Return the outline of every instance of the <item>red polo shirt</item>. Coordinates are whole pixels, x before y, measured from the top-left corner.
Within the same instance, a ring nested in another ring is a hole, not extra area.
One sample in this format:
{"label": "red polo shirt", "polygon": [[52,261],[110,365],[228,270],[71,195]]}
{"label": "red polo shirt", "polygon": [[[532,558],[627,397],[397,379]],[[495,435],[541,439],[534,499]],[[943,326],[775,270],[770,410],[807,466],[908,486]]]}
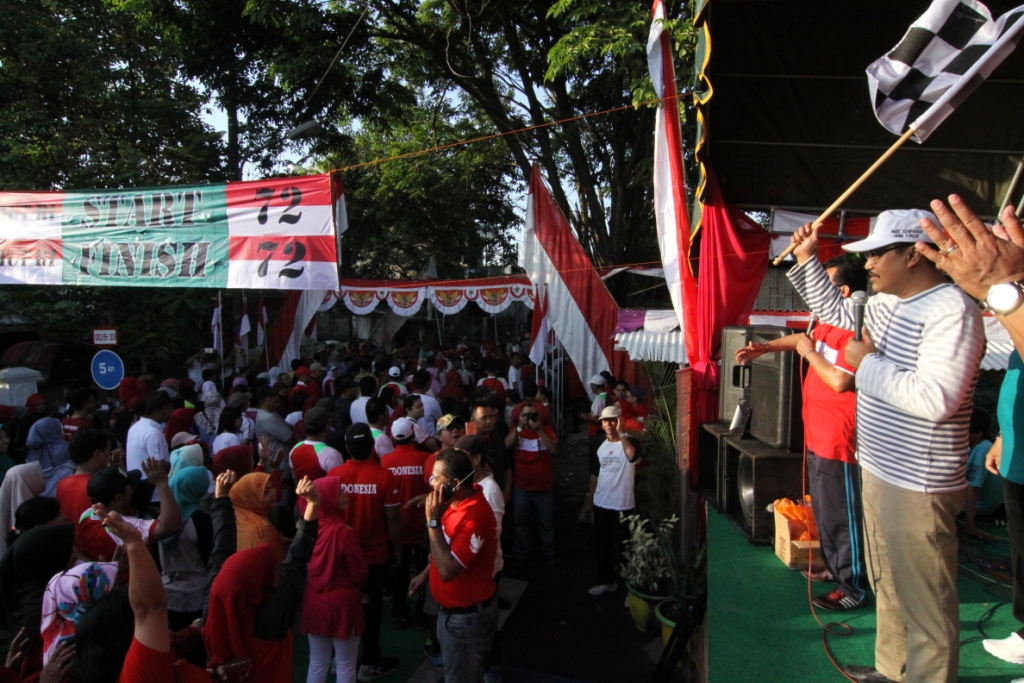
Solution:
{"label": "red polo shirt", "polygon": [[478,485],[473,495],[448,507],[441,519],[442,528],[454,558],[464,568],[450,581],[444,582],[431,560],[429,577],[431,593],[441,607],[448,608],[468,607],[489,600],[497,590],[493,575],[497,548],[495,516]]}
{"label": "red polo shirt", "polygon": [[[513,477],[513,486],[530,491],[543,491],[552,487],[554,483],[553,478],[552,455],[544,445],[536,431],[524,428],[518,435],[517,446],[514,454]],[[551,427],[542,425],[540,429],[554,442],[555,436]]]}
{"label": "red polo shirt", "polygon": [[[803,406],[806,444],[808,449],[820,457],[852,464],[856,463],[856,393],[852,391],[838,394],[832,389],[812,369],[807,372],[804,382]],[[853,336],[854,332],[819,322],[812,332],[816,352],[838,368],[853,375],[856,371],[845,361],[845,350],[848,342]]]}
{"label": "red polo shirt", "polygon": [[403,531],[403,544],[412,545],[421,543],[425,520],[423,509],[419,507],[406,508],[405,504],[411,499],[422,494],[429,493],[432,489],[425,481],[424,476],[425,470],[424,465],[426,460],[430,455],[411,444],[402,444],[396,446],[394,451],[384,456],[381,460],[382,467],[390,471],[398,481],[399,491],[402,506],[401,511]]}
{"label": "red polo shirt", "polygon": [[384,508],[401,504],[398,482],[391,472],[370,460],[361,461],[350,460],[343,465],[330,470],[326,476],[337,476],[341,481],[341,485],[348,495],[347,523],[357,532],[367,565],[387,563],[389,538]]}

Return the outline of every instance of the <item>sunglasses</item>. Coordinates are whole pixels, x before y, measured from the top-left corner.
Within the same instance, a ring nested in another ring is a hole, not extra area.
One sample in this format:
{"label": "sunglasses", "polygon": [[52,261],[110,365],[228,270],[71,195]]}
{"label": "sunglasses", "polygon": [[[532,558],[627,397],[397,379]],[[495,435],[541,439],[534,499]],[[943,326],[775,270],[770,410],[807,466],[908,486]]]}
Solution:
{"label": "sunglasses", "polygon": [[532,421],[537,419],[539,414],[535,413],[524,413],[524,417],[528,420]]}
{"label": "sunglasses", "polygon": [[909,245],[901,243],[897,243],[877,249],[864,252],[865,260],[878,260],[883,255],[891,251],[903,248]]}

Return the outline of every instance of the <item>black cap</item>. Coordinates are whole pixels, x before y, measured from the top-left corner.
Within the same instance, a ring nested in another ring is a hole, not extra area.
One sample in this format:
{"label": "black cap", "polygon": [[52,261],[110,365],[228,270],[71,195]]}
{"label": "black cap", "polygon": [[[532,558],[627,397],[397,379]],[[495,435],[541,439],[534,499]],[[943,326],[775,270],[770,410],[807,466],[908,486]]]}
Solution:
{"label": "black cap", "polygon": [[315,407],[307,411],[304,416],[304,422],[307,434],[318,434],[324,431],[330,423],[331,417],[330,413],[323,408]]}
{"label": "black cap", "polygon": [[111,465],[100,470],[91,475],[87,485],[87,494],[94,503],[100,503],[104,505],[109,505],[117,495],[123,494],[126,486],[136,484],[141,478],[141,473],[135,469],[126,476],[115,466]]}
{"label": "black cap", "polygon": [[372,432],[368,424],[362,423],[353,423],[347,430],[345,435],[346,445],[350,446],[354,444],[366,443],[368,441],[373,441]]}
{"label": "black cap", "polygon": [[489,454],[489,445],[486,439],[478,435],[465,435],[457,440],[455,444],[455,448],[472,456],[477,456],[481,457],[482,463],[492,467],[493,459]]}
{"label": "black cap", "polygon": [[171,397],[165,392],[159,390],[148,395],[145,400],[145,412],[147,414],[165,405],[168,405],[172,403]]}

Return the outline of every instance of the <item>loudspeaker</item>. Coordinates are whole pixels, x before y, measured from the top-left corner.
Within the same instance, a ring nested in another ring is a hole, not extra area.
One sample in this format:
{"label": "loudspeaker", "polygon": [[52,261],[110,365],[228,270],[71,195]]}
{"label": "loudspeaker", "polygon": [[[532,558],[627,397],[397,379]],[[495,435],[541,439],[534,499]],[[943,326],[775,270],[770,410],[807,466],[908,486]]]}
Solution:
{"label": "loudspeaker", "polygon": [[743,366],[735,363],[735,352],[755,339],[755,335],[760,334],[770,339],[792,332],[789,328],[773,326],[726,326],[722,331],[719,421],[728,424],[733,420],[737,405],[742,399],[749,407],[751,403],[751,386],[753,369],[751,365]]}
{"label": "loudspeaker", "polygon": [[[750,387],[750,404],[751,409],[750,432],[752,436],[771,446],[792,451],[802,450],[803,442],[800,359],[796,352],[767,353],[753,360]],[[787,328],[762,328],[755,329],[752,341],[757,345],[794,333]]]}
{"label": "loudspeaker", "polygon": [[732,466],[732,477],[723,483],[723,475],[727,473],[728,467],[726,462],[724,438],[732,435],[728,425],[717,423],[707,423],[702,426],[699,436],[699,489],[705,494],[705,498],[711,506],[720,512],[726,512],[727,502],[725,498],[725,493],[729,486],[734,486],[736,463]]}
{"label": "loudspeaker", "polygon": [[774,535],[774,517],[766,509],[768,505],[781,498],[799,501],[802,496],[802,454],[775,448],[756,440],[726,437],[724,441],[728,459],[736,459],[736,477],[735,496],[737,503],[736,518],[751,543],[772,543]]}

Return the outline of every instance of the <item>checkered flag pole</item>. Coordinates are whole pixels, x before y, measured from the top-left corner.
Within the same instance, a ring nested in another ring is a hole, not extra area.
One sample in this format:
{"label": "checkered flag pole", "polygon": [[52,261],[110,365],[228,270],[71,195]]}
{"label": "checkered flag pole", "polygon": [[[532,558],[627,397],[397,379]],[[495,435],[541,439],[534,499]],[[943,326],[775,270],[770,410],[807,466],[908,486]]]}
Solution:
{"label": "checkered flag pole", "polygon": [[969,96],[1014,49],[1024,33],[1024,6],[1018,7],[994,20],[986,6],[975,0],[936,0],[921,17],[917,19],[893,50],[866,69],[875,113],[881,125],[897,135],[913,129],[912,138],[920,144]]}

